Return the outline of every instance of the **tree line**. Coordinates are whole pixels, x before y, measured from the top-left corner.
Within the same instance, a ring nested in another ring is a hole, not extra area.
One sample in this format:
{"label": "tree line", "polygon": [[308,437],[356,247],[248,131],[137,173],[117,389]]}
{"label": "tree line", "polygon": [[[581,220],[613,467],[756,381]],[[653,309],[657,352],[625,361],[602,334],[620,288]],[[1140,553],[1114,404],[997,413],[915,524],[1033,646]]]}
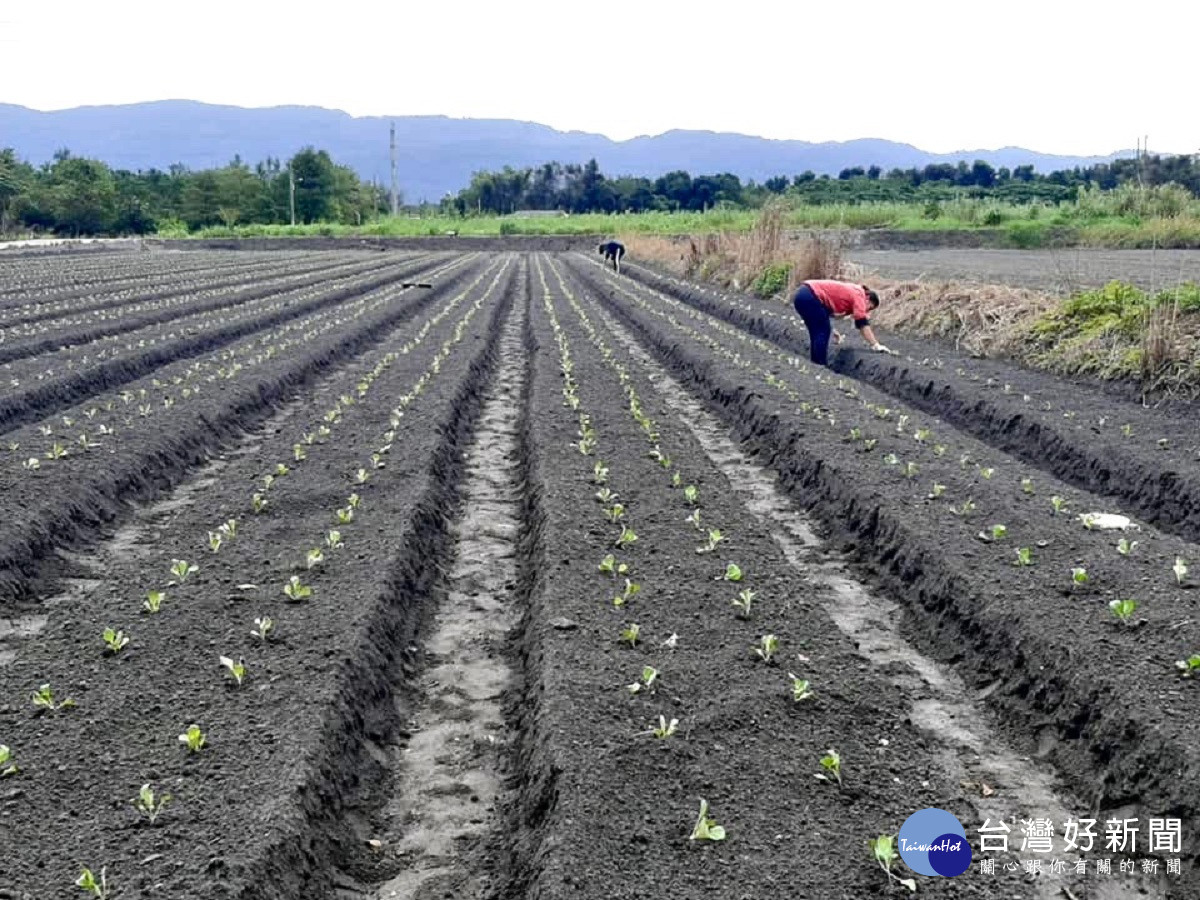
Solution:
{"label": "tree line", "polygon": [[810,204],[881,202],[931,202],[966,196],[1023,204],[1075,201],[1082,190],[1111,190],[1130,184],[1160,185],[1177,184],[1200,197],[1200,156],[1142,156],[1041,174],[1030,165],[997,168],[984,161],[932,164],[917,168],[883,170],[877,166],[844,168],[836,177],[809,172],[743,183],[738,176],[728,173],[693,176],[681,169],[655,179],[627,176],[611,178],[603,174],[594,159],[583,165],[548,163],[535,167],[476,172],[468,186],[442,204],[447,210],[463,215],[475,213],[506,214],[523,210],[559,210],[572,213],[603,212],[698,211],[723,206],[733,208],[759,207],[772,196],[786,196]]}
{"label": "tree line", "polygon": [[213,225],[266,224],[325,222],[360,224],[389,209],[388,196],[378,186],[363,181],[348,167],[336,164],[325,151],[307,147],[285,162],[271,157],[251,167],[237,157],[225,167],[193,171],[181,166],[143,171],[114,170],[101,161],[75,156],[65,149],[57,152],[52,161],[38,168],[20,160],[12,149],[0,149],[0,234],[12,229],[45,231],[68,235],[143,234],[186,226],[190,231]]}

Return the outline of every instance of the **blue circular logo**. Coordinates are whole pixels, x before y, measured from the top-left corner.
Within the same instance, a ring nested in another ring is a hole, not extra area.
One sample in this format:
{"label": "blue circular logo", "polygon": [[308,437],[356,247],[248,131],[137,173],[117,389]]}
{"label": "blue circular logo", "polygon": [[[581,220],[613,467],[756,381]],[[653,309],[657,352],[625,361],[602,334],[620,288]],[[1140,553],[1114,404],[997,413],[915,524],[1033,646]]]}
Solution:
{"label": "blue circular logo", "polygon": [[922,875],[952,877],[962,874],[969,868],[972,860],[972,850],[963,827],[953,813],[937,808],[926,808],[913,813],[900,828],[898,836],[898,849],[903,862],[915,872]]}

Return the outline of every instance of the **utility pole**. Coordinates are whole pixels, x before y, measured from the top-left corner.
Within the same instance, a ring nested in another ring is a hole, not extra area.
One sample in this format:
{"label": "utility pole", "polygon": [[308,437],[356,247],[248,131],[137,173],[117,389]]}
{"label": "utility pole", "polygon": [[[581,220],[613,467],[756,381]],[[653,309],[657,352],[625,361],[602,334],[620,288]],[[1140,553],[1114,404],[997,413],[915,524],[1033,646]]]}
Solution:
{"label": "utility pole", "polygon": [[289,176],[289,195],[290,217],[291,225],[294,227],[296,223],[295,206],[295,180],[293,172],[289,164],[288,172]]}
{"label": "utility pole", "polygon": [[390,128],[390,152],[391,174],[391,193],[390,198],[391,204],[391,213],[393,217],[398,215],[397,171],[397,160],[395,126],[393,121]]}

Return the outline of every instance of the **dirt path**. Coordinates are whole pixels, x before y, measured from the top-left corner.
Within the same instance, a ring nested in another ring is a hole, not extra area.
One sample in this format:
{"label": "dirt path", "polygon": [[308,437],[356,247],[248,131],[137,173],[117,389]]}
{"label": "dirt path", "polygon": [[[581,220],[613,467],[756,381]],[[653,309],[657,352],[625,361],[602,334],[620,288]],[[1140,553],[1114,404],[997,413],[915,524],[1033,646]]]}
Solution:
{"label": "dirt path", "polygon": [[849,261],[862,265],[884,277],[897,279],[960,280],[1011,285],[1064,293],[1101,285],[1115,279],[1131,282],[1145,289],[1156,289],[1173,285],[1181,281],[1200,281],[1200,250],[1099,250],[1075,248],[1052,250],[947,249],[909,251],[887,250],[851,250]]}

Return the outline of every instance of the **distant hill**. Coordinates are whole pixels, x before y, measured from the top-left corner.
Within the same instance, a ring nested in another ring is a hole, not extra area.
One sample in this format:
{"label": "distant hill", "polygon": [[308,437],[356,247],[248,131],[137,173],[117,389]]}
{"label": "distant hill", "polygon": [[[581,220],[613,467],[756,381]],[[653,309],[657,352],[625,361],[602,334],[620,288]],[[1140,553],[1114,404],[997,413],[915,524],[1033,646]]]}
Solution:
{"label": "distant hill", "polygon": [[759,181],[778,175],[792,176],[808,170],[833,175],[845,167],[877,165],[884,169],[983,159],[998,167],[1030,164],[1042,172],[1109,161],[1132,151],[1094,157],[1055,156],[1015,147],[934,155],[907,144],[875,139],[818,143],[772,140],[738,134],[679,130],[617,142],[596,134],[558,131],[540,124],[510,120],[459,119],[437,116],[353,117],[341,111],[293,106],[254,109],[172,100],[116,106],[84,107],[48,113],[0,103],[0,147],[12,146],[21,157],[40,165],[62,147],[125,169],[167,168],[177,162],[194,169],[222,166],[238,155],[251,164],[269,156],[287,158],[305,144],[328,150],[336,161],[353,167],[363,178],[389,184],[388,131],[393,120],[397,130],[399,181],[407,201],[434,200],[465,187],[475,170],[533,166],[547,161],[584,162],[594,156],[606,174],[656,177],[677,168],[694,174],[728,172]]}

